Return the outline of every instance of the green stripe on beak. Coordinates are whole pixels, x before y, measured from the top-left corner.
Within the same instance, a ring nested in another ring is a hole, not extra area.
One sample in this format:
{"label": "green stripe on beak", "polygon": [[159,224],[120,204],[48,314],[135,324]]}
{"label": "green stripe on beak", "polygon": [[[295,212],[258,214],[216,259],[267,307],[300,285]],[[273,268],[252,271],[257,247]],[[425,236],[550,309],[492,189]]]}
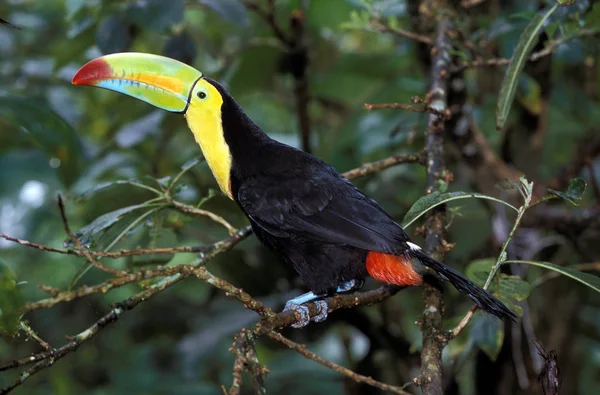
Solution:
{"label": "green stripe on beak", "polygon": [[201,72],[179,61],[161,56],[142,53],[117,53],[96,58],[84,65],[74,76],[71,82],[75,85],[86,85],[98,87],[122,93],[146,102],[159,108],[172,112],[185,113],[189,104],[190,94],[195,84],[202,76]]}

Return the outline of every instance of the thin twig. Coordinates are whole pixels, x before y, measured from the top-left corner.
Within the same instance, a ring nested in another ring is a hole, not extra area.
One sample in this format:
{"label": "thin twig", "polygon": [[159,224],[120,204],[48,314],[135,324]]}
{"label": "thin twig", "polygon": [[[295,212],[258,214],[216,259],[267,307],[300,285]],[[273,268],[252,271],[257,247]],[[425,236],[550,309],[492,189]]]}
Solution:
{"label": "thin twig", "polygon": [[[121,250],[117,252],[108,252],[88,250],[91,255],[95,257],[99,257],[116,259],[124,257],[149,255],[158,254],[189,253],[201,253],[212,247],[208,246],[184,246],[182,247],[156,248],[150,249],[126,250]],[[60,249],[54,248],[26,240],[16,238],[0,233],[0,238],[28,247],[48,252],[85,257],[85,254],[79,250],[69,249]]]}
{"label": "thin twig", "polygon": [[398,164],[413,163],[424,165],[425,159],[425,152],[421,152],[414,154],[401,154],[392,156],[378,161],[367,163],[355,169],[342,173],[346,178],[350,180],[374,173]]}
{"label": "thin twig", "polygon": [[241,0],[244,5],[250,10],[253,11],[263,19],[271,28],[275,36],[284,44],[289,45],[291,41],[290,38],[288,38],[279,25],[276,20],[275,9],[275,0],[267,0],[267,5],[266,10],[261,8],[255,1],[249,0]]}
{"label": "thin twig", "polygon": [[225,291],[226,296],[232,297],[240,301],[246,308],[254,311],[263,318],[271,317],[275,315],[275,313],[261,302],[255,299],[249,294],[241,289],[234,286],[230,283],[213,275],[203,266],[198,266],[193,272],[196,277],[210,284],[219,289]]}
{"label": "thin twig", "polygon": [[467,9],[481,4],[487,0],[461,0],[460,5],[462,7]]}
{"label": "thin twig", "polygon": [[384,391],[396,394],[405,395],[411,395],[400,387],[387,384],[376,380],[371,377],[361,375],[353,371],[326,359],[308,350],[305,345],[299,344],[285,337],[279,333],[274,331],[266,331],[265,333],[268,337],[281,343],[294,350],[308,359],[312,360],[330,369],[346,376],[358,383],[364,383]]}
{"label": "thin twig", "polygon": [[24,331],[27,335],[29,337],[37,342],[47,351],[51,349],[52,348],[47,342],[40,338],[34,330],[26,323],[22,321],[19,324],[20,329]]}
{"label": "thin twig", "polygon": [[21,27],[15,25],[1,18],[0,19],[0,24],[2,24],[8,26],[12,28],[19,29],[20,31]]}
{"label": "thin twig", "polygon": [[311,123],[309,113],[310,98],[309,91],[309,82],[307,76],[308,65],[309,63],[308,50],[305,41],[305,16],[302,11],[297,10],[292,13],[290,20],[291,42],[287,45],[288,67],[294,79],[294,91],[299,130],[300,130],[303,150],[307,152],[311,152]]}
{"label": "thin twig", "polygon": [[293,11],[290,18],[290,32],[287,36],[281,27],[277,22],[276,17],[275,0],[266,0],[266,7],[264,9],[257,5],[255,1],[247,0],[242,0],[243,4],[262,18],[270,27],[273,32],[274,36],[278,39],[285,49],[287,60],[287,66],[294,79],[294,91],[299,131],[300,129],[303,150],[307,152],[311,152],[310,138],[311,134],[311,123],[308,109],[310,103],[309,86],[307,77],[308,61],[308,49],[305,42],[305,16],[303,11],[299,10]]}
{"label": "thin twig", "polygon": [[264,386],[264,379],[269,370],[259,363],[256,353],[255,344],[256,337],[254,333],[244,327],[239,334],[235,336],[234,341],[230,350],[235,356],[232,374],[233,376],[232,385],[226,395],[238,395],[241,391],[243,380],[243,370],[246,369],[252,376],[257,394],[266,394],[266,390]]}
{"label": "thin twig", "polygon": [[[194,268],[189,265],[185,266],[189,268],[171,276],[167,277],[143,291],[118,304],[109,312],[86,330],[71,338],[68,343],[57,349],[32,355],[22,359],[12,361],[0,367],[0,371],[8,370],[17,367],[39,362],[51,358],[58,360],[76,349],[83,343],[89,340],[94,336],[105,326],[118,320],[124,312],[131,309],[155,294],[173,285],[184,278],[195,275]],[[367,306],[381,302],[397,293],[401,288],[389,285],[385,285],[372,291],[361,292],[351,295],[337,295],[326,299],[330,312],[343,308],[352,308],[358,306]],[[286,311],[265,317],[257,324],[257,330],[272,329],[287,327],[297,322],[302,317],[297,317],[293,311]],[[198,260],[195,264],[202,265],[219,253],[228,250],[234,246],[235,242],[222,243],[219,250]],[[307,304],[311,316],[318,314],[319,307],[314,303]],[[1,395],[8,392],[0,392]]]}
{"label": "thin twig", "polygon": [[[508,237],[502,246],[495,265],[492,268],[483,287],[483,289],[487,290],[500,267],[504,261],[506,261],[507,257],[506,253],[508,246],[513,238],[516,231],[526,210],[530,207],[531,197],[528,192],[524,191],[524,203],[519,209],[517,216]],[[469,323],[473,317],[477,309],[475,304],[467,313],[456,327],[448,334],[448,340],[455,338]]]}
{"label": "thin twig", "polygon": [[449,336],[449,340],[457,337],[462,331],[469,323],[473,317],[473,316],[477,310],[478,306],[477,305],[473,305],[472,307],[462,319],[459,323],[451,332]]}
{"label": "thin twig", "polygon": [[400,37],[404,38],[425,44],[431,46],[434,44],[432,39],[430,37],[390,26],[381,19],[377,18],[371,21],[370,27],[377,31],[394,34]]}
{"label": "thin twig", "polygon": [[[197,260],[191,265],[187,265],[180,267],[180,271],[163,279],[144,290],[138,293],[122,302],[116,304],[109,313],[105,315],[84,331],[75,336],[70,338],[69,342],[59,348],[36,354],[19,360],[15,360],[0,367],[0,371],[11,369],[16,367],[47,360],[52,359],[52,363],[57,360],[74,351],[84,342],[89,340],[97,334],[99,330],[111,323],[117,321],[124,312],[132,309],[140,303],[148,299],[157,293],[175,284],[184,278],[196,275],[194,270],[195,266],[199,267],[218,254],[231,249],[244,236],[240,234],[238,238],[231,238],[221,242],[217,248],[212,252]],[[17,380],[14,385],[4,390],[0,391],[0,395],[5,394],[9,392],[24,381]],[[32,369],[39,365],[37,363]]]}
{"label": "thin twig", "polygon": [[[22,314],[43,308],[49,308],[59,303],[71,301],[92,294],[104,294],[114,289],[128,284],[142,281],[158,277],[170,276],[185,272],[192,266],[183,264],[174,266],[157,268],[153,270],[143,269],[139,271],[115,278],[110,279],[105,282],[92,286],[84,285],[74,290],[54,292],[53,297],[33,302],[25,303],[20,310]],[[244,239],[251,234],[251,229],[249,226],[242,229],[235,235],[203,248],[203,253],[212,256],[216,251],[220,252],[232,247]]]}
{"label": "thin twig", "polygon": [[[600,34],[600,30],[594,29],[583,29],[575,34],[550,41],[545,48],[529,56],[528,61],[531,62],[535,62],[550,55],[561,45],[575,38],[578,38]],[[491,59],[477,59],[470,62],[465,62],[461,64],[450,67],[450,73],[457,73],[463,71],[468,68],[497,66],[501,66],[510,64],[511,59],[505,58],[495,58]]]}
{"label": "thin twig", "polygon": [[66,215],[65,210],[64,203],[61,196],[59,194],[58,199],[58,203],[59,209],[63,223],[65,232],[75,245],[78,251],[84,256],[85,256],[89,263],[95,267],[105,272],[112,274],[116,276],[121,276],[126,274],[127,272],[107,267],[95,259],[90,253],[81,243],[77,237],[71,232]]}
{"label": "thin twig", "polygon": [[416,112],[424,113],[428,113],[436,115],[444,119],[449,119],[451,115],[450,110],[446,108],[445,112],[439,111],[439,110],[428,105],[411,105],[400,103],[380,103],[376,104],[368,103],[364,104],[365,109],[369,110],[378,109],[403,109]]}
{"label": "thin twig", "polygon": [[167,200],[171,206],[184,213],[189,214],[200,216],[204,216],[209,218],[214,221],[222,225],[226,228],[230,235],[234,235],[237,231],[231,224],[222,217],[210,211],[194,207],[169,198]]}
{"label": "thin twig", "polygon": [[56,358],[49,356],[34,365],[21,374],[17,380],[13,383],[4,389],[0,389],[0,395],[4,395],[7,394],[20,385],[22,385],[25,381],[38,372],[54,364]]}

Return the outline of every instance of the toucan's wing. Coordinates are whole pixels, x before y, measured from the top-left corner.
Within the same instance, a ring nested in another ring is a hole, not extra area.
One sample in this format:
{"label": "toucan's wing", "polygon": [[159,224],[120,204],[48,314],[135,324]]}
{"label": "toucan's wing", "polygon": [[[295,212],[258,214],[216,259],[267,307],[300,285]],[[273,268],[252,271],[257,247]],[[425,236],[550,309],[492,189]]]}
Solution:
{"label": "toucan's wing", "polygon": [[340,174],[331,168],[332,171],[318,171],[306,176],[300,174],[280,176],[274,175],[253,177],[244,181],[238,190],[237,201],[248,216],[265,231],[277,237],[299,237],[312,241],[336,244],[344,244],[367,250],[388,253],[401,253],[407,248],[405,242],[409,240],[402,228],[374,201],[366,196]]}

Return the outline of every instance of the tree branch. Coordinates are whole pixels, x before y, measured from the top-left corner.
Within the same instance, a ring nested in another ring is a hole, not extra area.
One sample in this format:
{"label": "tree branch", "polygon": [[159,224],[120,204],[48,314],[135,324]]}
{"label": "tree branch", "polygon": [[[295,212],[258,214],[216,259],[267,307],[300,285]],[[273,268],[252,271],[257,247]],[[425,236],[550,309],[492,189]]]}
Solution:
{"label": "tree branch", "polygon": [[173,285],[186,277],[195,276],[201,278],[203,277],[203,270],[195,271],[198,269],[206,269],[201,266],[220,253],[229,250],[250,233],[248,230],[241,232],[236,235],[215,244],[215,249],[197,260],[191,265],[181,265],[176,267],[177,271],[149,287],[143,291],[115,305],[112,310],[97,321],[90,327],[86,330],[75,336],[66,344],[60,348],[37,354],[20,360],[16,360],[4,365],[0,366],[0,371],[6,370],[16,367],[37,362],[49,358],[59,359],[78,348],[80,344],[90,339],[101,329],[107,325],[117,320],[124,312],[132,309],[140,303],[148,299],[155,294]]}
{"label": "tree branch", "polygon": [[259,363],[255,348],[255,341],[256,337],[254,333],[244,328],[239,334],[235,336],[233,344],[230,350],[235,356],[233,371],[233,381],[229,391],[225,394],[232,395],[238,395],[242,387],[242,378],[243,370],[246,369],[253,377],[255,389],[257,394],[266,394],[266,390],[264,384],[264,379],[269,370]]}
{"label": "tree branch", "polygon": [[[433,114],[445,119],[449,119],[451,114],[449,109],[447,107],[446,111],[442,112],[435,108],[428,105],[427,103],[418,105],[411,105],[400,103],[378,103],[380,104],[365,103],[364,106],[367,110],[380,109],[403,109],[416,112],[423,113],[428,113]],[[416,97],[412,98],[413,103],[423,103],[422,99]]]}
{"label": "tree branch", "polygon": [[380,18],[374,18],[370,23],[370,27],[377,31],[385,33],[391,33],[403,38],[415,41],[430,46],[434,45],[433,40],[429,37],[416,33],[408,31],[394,27],[392,27]]}
{"label": "tree branch", "polygon": [[296,106],[296,110],[298,118],[298,125],[300,130],[303,150],[307,152],[311,152],[311,145],[310,141],[311,131],[311,125],[309,113],[309,107],[310,99],[307,72],[309,62],[308,51],[305,41],[305,17],[303,11],[297,10],[292,13],[290,20],[292,39],[288,46],[288,65],[291,73],[294,79],[294,89]]}
{"label": "tree branch", "polygon": [[203,216],[207,217],[216,222],[222,225],[226,228],[230,235],[234,235],[237,231],[231,224],[222,217],[210,211],[205,210],[185,204],[181,202],[168,198],[169,204],[173,207],[184,213],[199,216]]}
{"label": "tree branch", "polygon": [[299,344],[285,337],[279,333],[274,331],[265,331],[266,336],[281,343],[294,350],[308,359],[312,360],[328,368],[344,375],[348,377],[352,380],[358,383],[364,383],[384,391],[391,393],[403,395],[411,395],[400,387],[391,385],[375,380],[371,377],[364,376],[354,372],[353,371],[326,359],[308,350],[305,345]]}
{"label": "tree branch", "polygon": [[266,5],[265,9],[261,8],[255,1],[247,0],[242,0],[242,3],[250,10],[254,12],[262,18],[270,27],[274,35],[281,43],[285,49],[285,54],[286,68],[292,76],[294,80],[294,88],[295,102],[298,121],[298,127],[301,135],[302,147],[304,151],[311,152],[310,138],[311,134],[311,125],[309,113],[310,96],[308,86],[307,72],[309,60],[305,37],[305,16],[303,11],[299,10],[293,11],[290,17],[290,31],[289,35],[284,33],[282,27],[276,22],[275,0],[266,0]]}
{"label": "tree branch", "polygon": [[[184,246],[180,247],[159,248],[149,249],[127,250],[121,250],[118,252],[107,252],[87,250],[92,256],[116,259],[124,257],[160,254],[187,253],[203,253],[212,247],[210,246]],[[0,238],[19,244],[23,246],[48,252],[85,257],[84,253],[80,250],[68,249],[62,249],[54,248],[22,239],[16,238],[0,233]]]}
{"label": "tree branch", "polygon": [[64,203],[61,196],[59,194],[58,199],[58,205],[60,213],[63,223],[65,232],[71,240],[75,245],[78,251],[87,259],[90,264],[103,271],[114,275],[115,276],[121,276],[127,273],[126,272],[110,268],[102,264],[95,259],[90,253],[87,249],[85,249],[81,243],[75,235],[71,232],[66,215],[65,210]]}
{"label": "tree branch", "polygon": [[[424,283],[424,298],[425,310],[421,323],[423,334],[423,346],[421,356],[422,363],[421,368],[420,384],[424,395],[441,395],[443,391],[442,380],[442,366],[441,355],[446,342],[443,333],[443,302],[441,289],[438,284]],[[438,21],[435,46],[432,52],[432,78],[429,104],[441,112],[445,112],[447,108],[447,82],[448,70],[451,60],[452,43],[449,34],[452,26],[448,17],[444,16]],[[444,151],[444,119],[430,113],[428,122],[427,145],[427,192],[431,193],[439,189],[440,181],[444,179],[445,168]],[[427,249],[441,260],[443,253],[443,242],[445,234],[445,207],[441,206],[427,213],[426,230]]]}
{"label": "tree branch", "polygon": [[[69,339],[68,343],[56,349],[52,348],[25,358],[14,360],[0,367],[0,372],[29,364],[35,364],[21,374],[19,378],[8,387],[0,391],[0,395],[8,393],[23,383],[34,374],[52,365],[59,359],[76,350],[82,344],[94,337],[101,329],[118,320],[123,313],[132,309],[140,303],[187,277],[194,276],[224,291],[226,295],[242,302],[246,308],[255,311],[262,319],[256,327],[270,330],[290,326],[299,319],[293,312],[288,311],[277,314],[247,293],[222,279],[211,274],[203,265],[218,254],[229,250],[251,233],[250,227],[244,227],[228,238],[200,249],[206,254],[191,265],[180,265],[152,270],[143,269],[137,272],[127,272],[123,275],[94,286],[83,286],[73,291],[59,291],[50,298],[25,304],[22,309],[22,313],[53,306],[58,303],[72,300],[95,293],[105,293],[119,286],[143,280],[159,277],[165,277],[141,292],[117,304],[105,315],[84,331]],[[343,308],[352,308],[358,306],[365,306],[381,302],[398,292],[399,287],[384,286],[376,290],[349,295],[338,295],[327,299],[330,312]],[[424,155],[419,153],[393,156],[379,161],[366,164],[343,174],[346,178],[352,179],[377,172],[400,163],[422,163]],[[61,250],[6,236],[4,238],[22,245],[50,252],[86,256],[83,250]],[[111,257],[135,255],[140,251],[151,251],[149,250],[123,251]],[[319,309],[316,304],[312,303],[308,305],[310,315],[316,315]],[[100,253],[84,250],[91,256]]]}

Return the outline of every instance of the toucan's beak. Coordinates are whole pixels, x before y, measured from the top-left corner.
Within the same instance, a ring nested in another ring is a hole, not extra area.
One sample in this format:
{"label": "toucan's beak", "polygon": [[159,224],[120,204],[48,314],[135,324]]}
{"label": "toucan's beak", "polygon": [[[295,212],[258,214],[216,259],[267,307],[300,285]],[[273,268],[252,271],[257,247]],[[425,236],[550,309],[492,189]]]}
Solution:
{"label": "toucan's beak", "polygon": [[159,108],[169,111],[182,113],[186,111],[194,85],[202,76],[201,72],[181,62],[168,58],[156,55],[140,53],[117,53],[96,58],[84,65],[74,76],[71,82],[75,85],[89,85],[107,89],[125,94],[144,101]]}

